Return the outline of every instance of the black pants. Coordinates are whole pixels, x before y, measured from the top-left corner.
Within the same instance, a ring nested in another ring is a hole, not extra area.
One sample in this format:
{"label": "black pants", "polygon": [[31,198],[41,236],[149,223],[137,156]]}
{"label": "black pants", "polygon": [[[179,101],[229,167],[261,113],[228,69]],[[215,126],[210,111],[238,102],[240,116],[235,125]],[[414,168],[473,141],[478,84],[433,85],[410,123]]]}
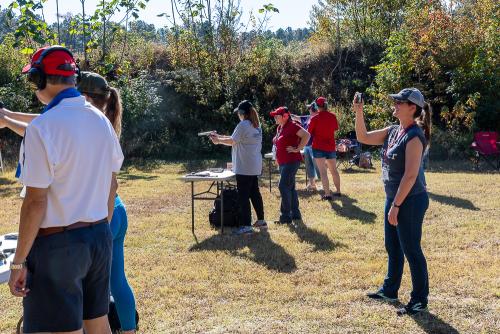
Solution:
{"label": "black pants", "polygon": [[252,204],[257,215],[257,220],[264,220],[264,210],[262,197],[260,193],[258,182],[258,177],[256,176],[241,175],[237,174],[236,178],[238,194],[239,210],[240,225],[245,226],[251,226],[251,213],[250,200]]}

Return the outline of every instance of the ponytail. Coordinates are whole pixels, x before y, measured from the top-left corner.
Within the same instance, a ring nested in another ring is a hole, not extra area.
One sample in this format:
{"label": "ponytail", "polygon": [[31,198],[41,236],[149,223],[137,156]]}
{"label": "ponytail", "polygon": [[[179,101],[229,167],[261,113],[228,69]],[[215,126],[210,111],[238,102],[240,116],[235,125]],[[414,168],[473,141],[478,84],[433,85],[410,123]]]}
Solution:
{"label": "ponytail", "polygon": [[421,108],[417,106],[417,109],[415,115],[419,115],[416,119],[416,121],[419,127],[423,130],[425,138],[427,142],[427,146],[430,146],[431,132],[432,123],[431,125],[432,112],[431,107],[427,102],[424,102],[424,106],[425,107]]}
{"label": "ponytail", "polygon": [[110,94],[107,100],[106,105],[105,114],[111,123],[119,139],[121,134],[122,120],[122,104],[120,96],[118,91],[115,87],[110,87]]}
{"label": "ponytail", "polygon": [[115,131],[118,138],[120,138],[122,125],[122,104],[121,99],[119,93],[117,89],[113,87],[109,87],[109,89],[106,95],[95,94],[85,93],[90,99],[91,104],[100,110],[108,119],[112,125]]}
{"label": "ponytail", "polygon": [[255,109],[255,108],[251,107],[249,111],[248,117],[247,119],[251,122],[253,127],[255,128],[259,128],[260,127],[260,123],[258,115]]}

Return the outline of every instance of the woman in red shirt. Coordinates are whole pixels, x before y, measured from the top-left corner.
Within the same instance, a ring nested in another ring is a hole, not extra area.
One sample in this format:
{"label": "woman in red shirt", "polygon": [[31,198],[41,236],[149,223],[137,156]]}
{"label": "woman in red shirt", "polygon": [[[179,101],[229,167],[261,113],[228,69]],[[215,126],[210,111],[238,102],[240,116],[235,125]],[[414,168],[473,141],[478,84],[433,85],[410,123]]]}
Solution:
{"label": "woman in red shirt", "polygon": [[273,143],[276,154],[276,160],[279,166],[280,175],[279,188],[281,196],[281,200],[280,217],[278,223],[289,224],[294,220],[301,220],[302,218],[299,208],[299,204],[297,192],[295,186],[295,177],[302,158],[300,151],[305,147],[311,135],[298,124],[291,120],[289,111],[287,107],[280,107],[270,113],[270,117],[274,117],[275,121],[278,125],[276,134],[273,139]]}
{"label": "woman in red shirt", "polygon": [[[313,138],[312,145],[313,155],[319,170],[324,192],[322,199],[325,200],[332,200],[332,196],[341,196],[340,185],[340,177],[336,165],[336,156],[335,133],[339,128],[338,122],[335,114],[328,111],[327,102],[324,97],[318,97],[315,102],[319,109],[319,113],[311,119],[308,129],[309,132]],[[327,170],[327,166],[330,171],[336,188],[336,192],[332,194],[330,190]]]}

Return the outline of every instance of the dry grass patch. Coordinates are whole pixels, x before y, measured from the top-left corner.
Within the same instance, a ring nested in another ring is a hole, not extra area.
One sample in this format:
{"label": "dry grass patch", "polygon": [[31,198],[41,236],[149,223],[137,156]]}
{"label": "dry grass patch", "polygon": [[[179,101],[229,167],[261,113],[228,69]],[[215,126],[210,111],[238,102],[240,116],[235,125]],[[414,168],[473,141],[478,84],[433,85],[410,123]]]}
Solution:
{"label": "dry grass patch", "polygon": [[[158,164],[151,166],[130,167],[120,174],[120,195],[126,204],[130,222],[125,251],[127,274],[136,294],[143,333],[499,333],[500,314],[500,241],[499,174],[474,174],[466,171],[452,172],[445,168],[438,168],[427,173],[431,202],[424,228],[423,245],[428,261],[430,277],[430,314],[412,318],[395,316],[395,306],[368,301],[364,295],[382,283],[386,268],[386,257],[383,240],[383,211],[384,197],[379,170],[341,173],[344,196],[331,203],[319,201],[320,195],[300,191],[300,201],[304,222],[293,227],[270,224],[269,231],[242,237],[220,235],[209,227],[207,215],[213,203],[196,201],[196,239],[191,233],[190,186],[180,181],[178,177],[193,166],[174,164]],[[20,188],[9,175],[0,177],[0,234],[17,230],[18,215],[21,202],[18,195]],[[0,333],[12,333],[21,312],[21,300],[10,296],[6,285],[0,285]],[[264,198],[267,221],[277,220],[280,199],[275,184],[271,194],[264,181],[261,190]],[[411,287],[410,276],[406,265],[400,296],[402,302],[407,302]],[[305,188],[303,171],[299,171],[299,189]]]}

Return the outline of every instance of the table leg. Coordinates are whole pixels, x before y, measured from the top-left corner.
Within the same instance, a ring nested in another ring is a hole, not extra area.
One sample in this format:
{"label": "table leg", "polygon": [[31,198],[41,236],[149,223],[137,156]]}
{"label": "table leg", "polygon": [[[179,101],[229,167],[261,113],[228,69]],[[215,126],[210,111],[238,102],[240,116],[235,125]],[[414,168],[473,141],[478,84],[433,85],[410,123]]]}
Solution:
{"label": "table leg", "polygon": [[272,160],[271,158],[268,162],[269,168],[269,190],[271,193],[272,189],[272,183],[271,185],[272,179]]}
{"label": "table leg", "polygon": [[306,187],[307,189],[308,182],[308,178],[307,167],[305,162],[304,160],[305,168],[305,173]]}
{"label": "table leg", "polygon": [[191,182],[191,197],[192,215],[192,232],[194,235],[194,182]]}
{"label": "table leg", "polygon": [[225,233],[224,232],[224,212],[223,199],[224,181],[221,181],[221,190],[220,194],[221,206],[221,234]]}

